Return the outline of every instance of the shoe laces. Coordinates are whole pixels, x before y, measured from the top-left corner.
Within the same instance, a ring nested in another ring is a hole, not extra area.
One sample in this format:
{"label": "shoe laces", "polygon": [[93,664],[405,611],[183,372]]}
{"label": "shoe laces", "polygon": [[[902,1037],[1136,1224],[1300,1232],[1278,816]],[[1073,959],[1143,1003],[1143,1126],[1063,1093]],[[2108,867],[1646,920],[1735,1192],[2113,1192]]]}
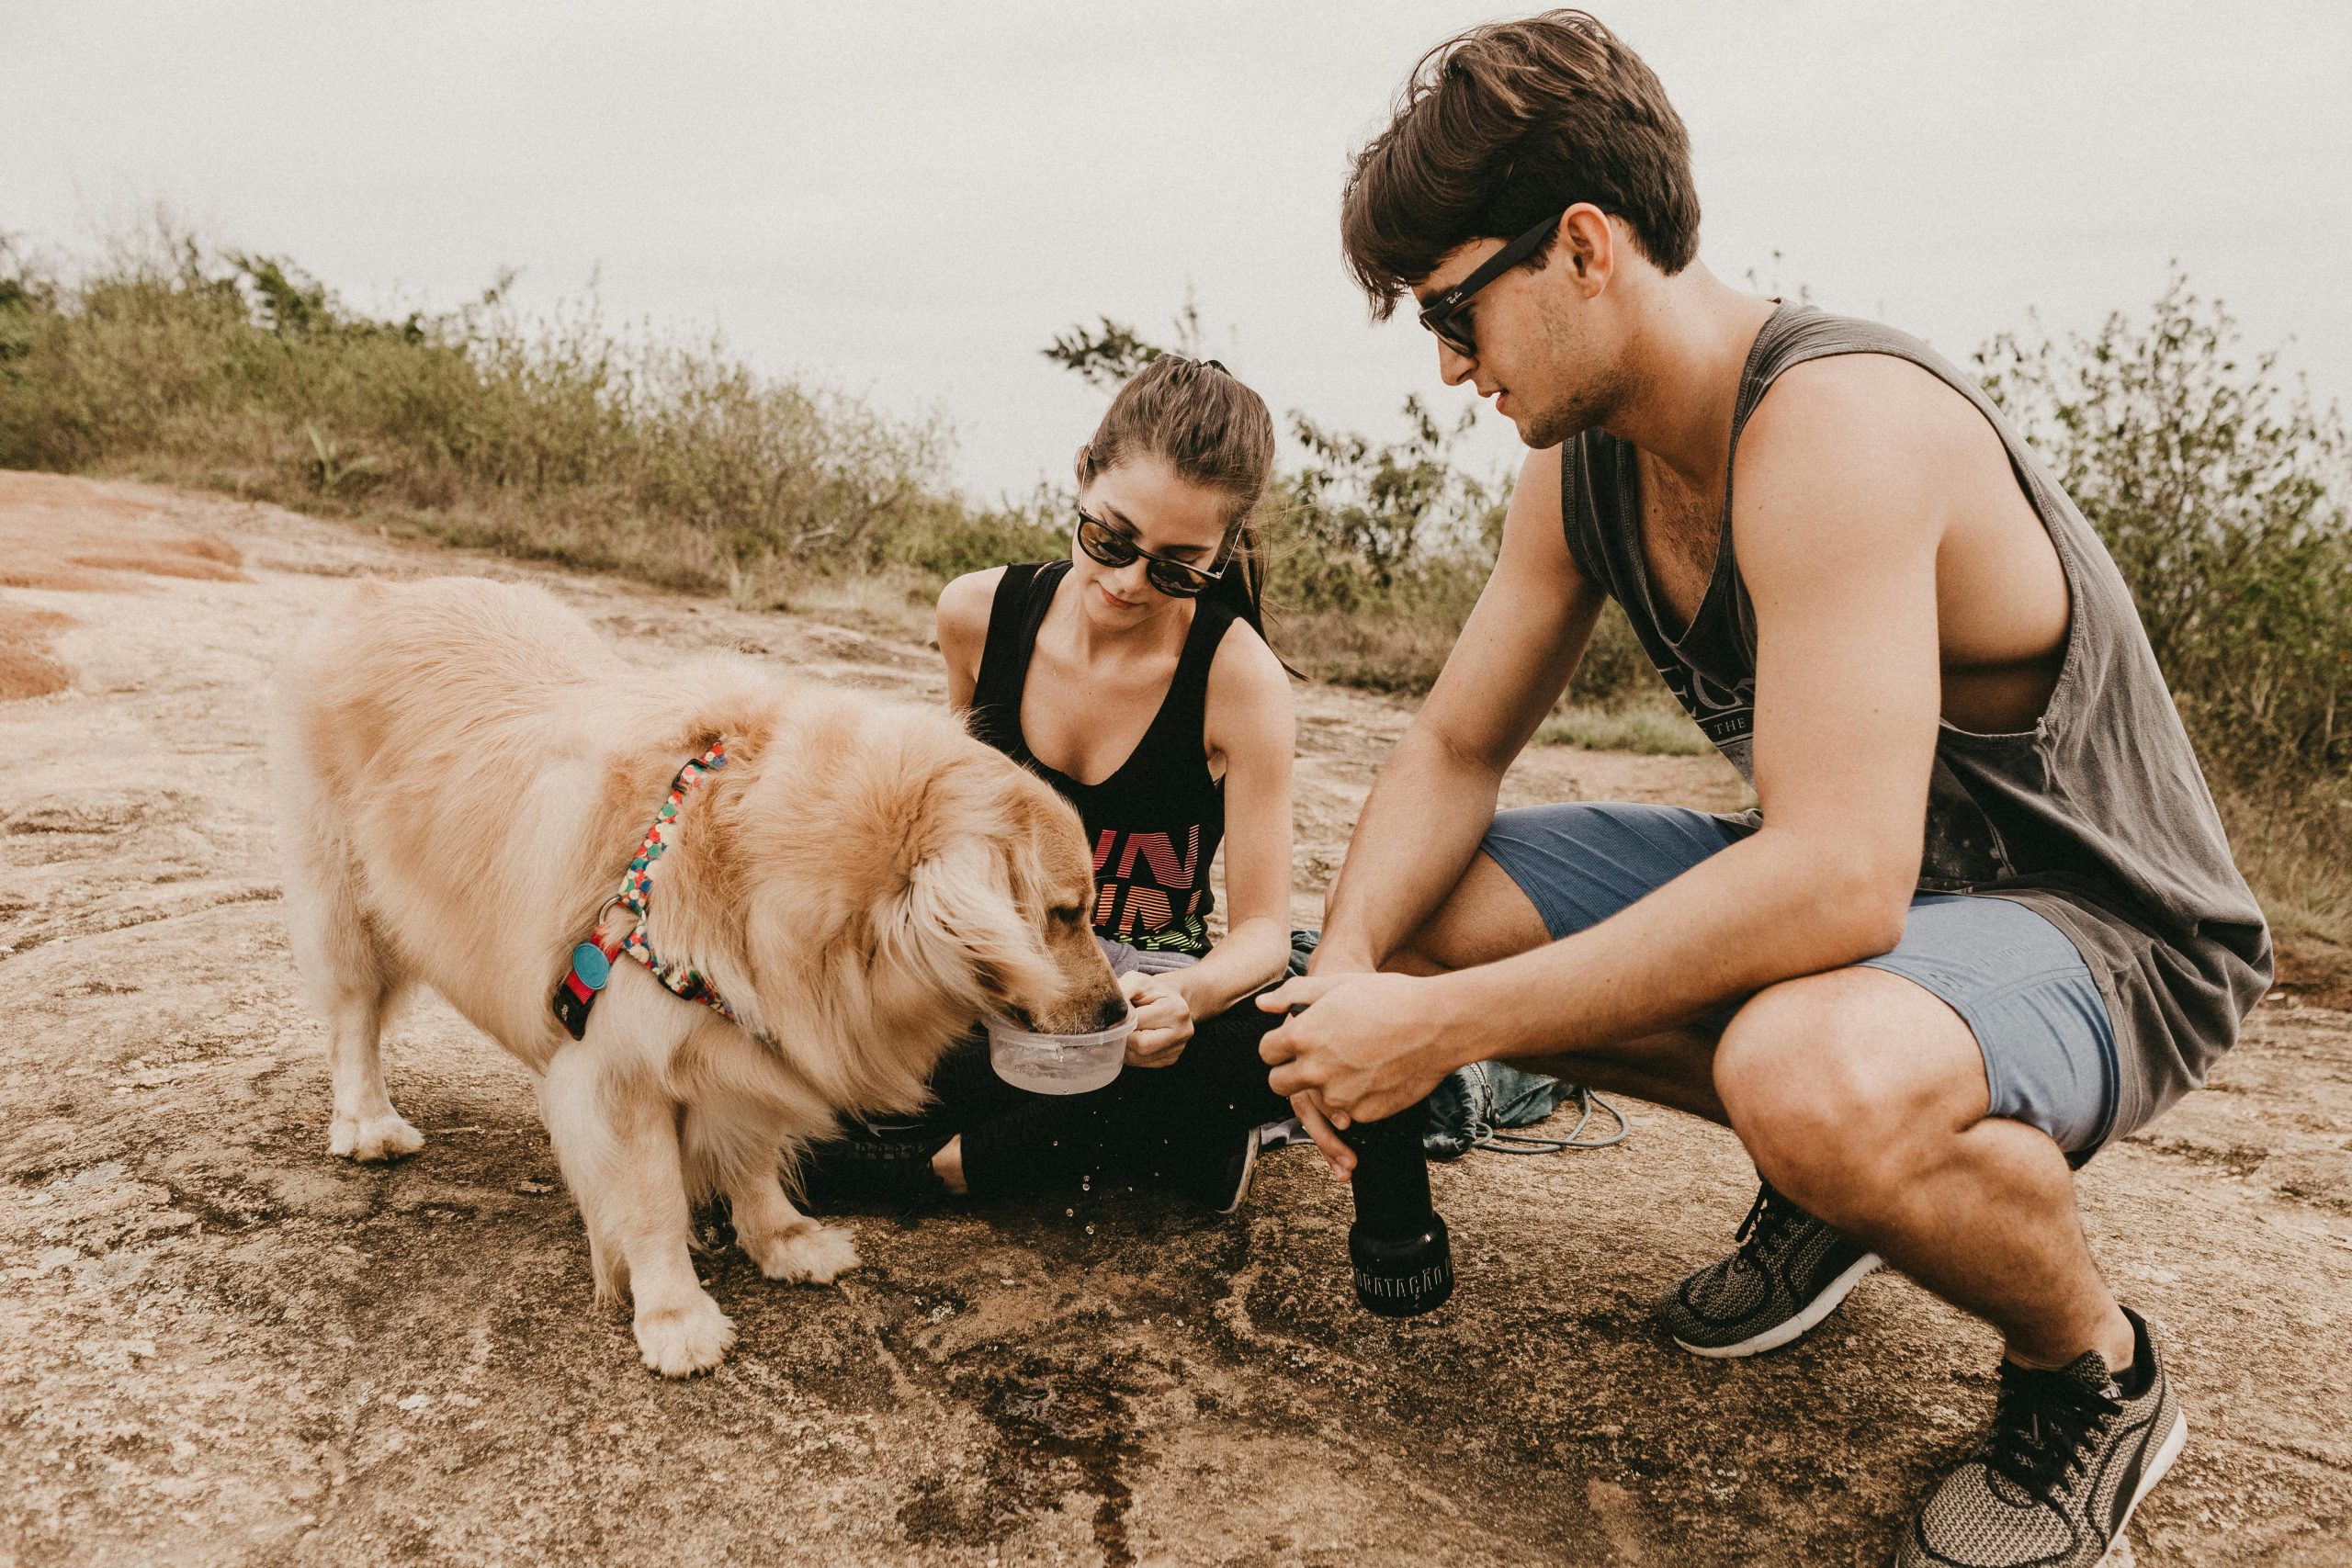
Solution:
{"label": "shoe laces", "polygon": [[1766,1183],[1759,1186],[1758,1194],[1734,1237],[1739,1245],[1736,1258],[1752,1269],[1762,1269],[1767,1255],[1776,1251],[1782,1240],[1796,1224],[1811,1217]]}
{"label": "shoe laces", "polygon": [[2121,1407],[2120,1402],[2091,1383],[2067,1372],[2029,1368],[2005,1360],[2000,1369],[2000,1385],[1992,1429],[1978,1457],[1991,1469],[2007,1476],[2033,1495],[2045,1495],[2083,1467],[2095,1442]]}

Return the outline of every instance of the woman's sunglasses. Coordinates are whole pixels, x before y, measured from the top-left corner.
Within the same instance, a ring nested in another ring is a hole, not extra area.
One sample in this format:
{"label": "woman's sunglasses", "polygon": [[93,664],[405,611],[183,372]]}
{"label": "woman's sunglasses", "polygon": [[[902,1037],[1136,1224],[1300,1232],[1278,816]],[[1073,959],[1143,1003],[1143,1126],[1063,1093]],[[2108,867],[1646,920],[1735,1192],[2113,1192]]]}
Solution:
{"label": "woman's sunglasses", "polygon": [[1225,573],[1234,537],[1231,530],[1219,547],[1215,570],[1208,570],[1146,552],[1131,539],[1080,508],[1078,512],[1077,539],[1080,547],[1092,560],[1114,570],[1125,568],[1138,559],[1147,560],[1146,580],[1159,593],[1177,599],[1196,596]]}
{"label": "woman's sunglasses", "polygon": [[1538,251],[1557,230],[1563,212],[1544,220],[1499,250],[1457,284],[1428,303],[1418,314],[1420,323],[1457,354],[1465,358],[1476,357],[1476,341],[1470,322],[1453,319],[1477,292]]}

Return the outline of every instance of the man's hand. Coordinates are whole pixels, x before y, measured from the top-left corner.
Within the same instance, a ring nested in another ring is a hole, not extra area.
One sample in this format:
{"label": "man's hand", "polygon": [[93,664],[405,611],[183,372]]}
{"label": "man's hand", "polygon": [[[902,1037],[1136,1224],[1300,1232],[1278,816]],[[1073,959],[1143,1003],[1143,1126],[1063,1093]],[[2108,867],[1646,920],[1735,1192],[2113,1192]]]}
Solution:
{"label": "man's hand", "polygon": [[1426,1004],[1430,981],[1407,976],[1362,973],[1317,976],[1290,981],[1258,998],[1267,1011],[1301,1010],[1261,1041],[1260,1056],[1271,1066],[1270,1089],[1289,1098],[1304,1126],[1342,1178],[1351,1171],[1355,1157],[1336,1132],[1359,1121],[1376,1121],[1417,1104],[1451,1070],[1443,1056],[1438,1023]]}
{"label": "man's hand", "polygon": [[[1289,1095],[1295,1114],[1325,1157],[1335,1177],[1343,1180],[1351,1179],[1356,1158],[1353,1151],[1340,1137],[1332,1117],[1313,1089]],[[1380,966],[1368,952],[1341,941],[1332,941],[1327,926],[1324,939],[1307,956],[1306,976],[1328,978],[1375,973]],[[1284,1005],[1305,1007],[1304,1000]]]}
{"label": "man's hand", "polygon": [[1136,972],[1120,977],[1119,984],[1136,1013],[1136,1028],[1126,1043],[1125,1065],[1146,1068],[1166,1067],[1178,1060],[1194,1032],[1194,1021],[1187,999],[1165,977]]}

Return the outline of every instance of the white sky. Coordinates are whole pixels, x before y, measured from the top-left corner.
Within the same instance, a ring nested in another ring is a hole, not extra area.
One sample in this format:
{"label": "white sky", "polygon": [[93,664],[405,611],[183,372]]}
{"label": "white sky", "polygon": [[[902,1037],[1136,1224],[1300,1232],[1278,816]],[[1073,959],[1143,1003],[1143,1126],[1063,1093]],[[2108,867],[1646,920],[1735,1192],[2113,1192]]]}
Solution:
{"label": "white sky", "polygon": [[[893,412],[944,411],[962,437],[956,472],[980,496],[1063,475],[1102,399],[1036,353],[1056,331],[1104,311],[1159,335],[1190,285],[1217,353],[1283,410],[1389,435],[1407,390],[1456,412],[1469,397],[1437,386],[1431,348],[1408,320],[1373,329],[1337,258],[1336,208],[1344,169],[1421,50],[1492,11],[1406,0],[1134,5],[1025,3],[669,5],[144,3],[75,6],[0,0],[0,229],[64,257],[160,200],[222,243],[289,256],[363,307],[456,304],[514,265],[527,305],[578,297],[595,276],[608,314],[684,338],[717,330],[756,366],[861,393]],[[2327,398],[2352,399],[2352,11],[2338,3],[2061,5],[1600,0],[1598,12],[1656,67],[1694,135],[1706,264],[1914,330],[1958,358],[2037,306],[2046,323],[2075,328],[2154,300],[2174,259]],[[1475,451],[1482,463],[1515,455],[1508,424],[1486,414]]]}

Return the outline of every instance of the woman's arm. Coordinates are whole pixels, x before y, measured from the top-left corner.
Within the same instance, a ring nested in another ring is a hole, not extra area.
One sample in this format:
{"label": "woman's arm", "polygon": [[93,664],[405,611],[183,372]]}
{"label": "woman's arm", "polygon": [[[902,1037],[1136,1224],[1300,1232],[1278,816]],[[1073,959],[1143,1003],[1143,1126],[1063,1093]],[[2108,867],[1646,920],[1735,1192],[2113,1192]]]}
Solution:
{"label": "woman's arm", "polygon": [[1296,731],[1288,676],[1263,640],[1246,625],[1238,624],[1225,636],[1210,671],[1204,744],[1225,761],[1227,935],[1200,962],[1162,977],[1183,995],[1195,1020],[1220,1013],[1282,976],[1290,958],[1290,899],[1292,878],[1292,773]]}
{"label": "woman's arm", "polygon": [[997,567],[960,576],[943,588],[936,607],[937,643],[946,668],[951,709],[960,713],[968,708],[975,690],[995,592],[1006,568]]}

